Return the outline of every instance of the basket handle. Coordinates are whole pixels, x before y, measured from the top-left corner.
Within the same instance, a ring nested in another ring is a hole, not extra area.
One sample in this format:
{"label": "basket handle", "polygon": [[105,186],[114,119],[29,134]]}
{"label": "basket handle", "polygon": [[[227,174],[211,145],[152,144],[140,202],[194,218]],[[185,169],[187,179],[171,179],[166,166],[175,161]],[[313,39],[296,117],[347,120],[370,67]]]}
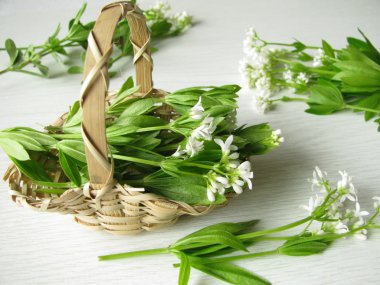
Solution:
{"label": "basket handle", "polygon": [[123,1],[109,4],[103,8],[88,38],[88,45],[84,67],[83,82],[81,90],[81,105],[83,113],[82,128],[82,134],[85,145],[86,160],[87,160],[90,183],[93,189],[101,189],[113,182],[113,165],[108,158],[108,149],[106,137],[105,114],[105,99],[107,94],[109,82],[107,67],[107,62],[112,50],[112,40],[115,29],[120,19],[126,17],[129,25],[131,34],[130,39],[134,49],[134,56],[133,60],[135,68],[137,85],[139,85],[141,94],[146,94],[152,90],[152,61],[149,50],[150,40],[150,34],[146,24],[145,17],[139,8],[131,3]]}

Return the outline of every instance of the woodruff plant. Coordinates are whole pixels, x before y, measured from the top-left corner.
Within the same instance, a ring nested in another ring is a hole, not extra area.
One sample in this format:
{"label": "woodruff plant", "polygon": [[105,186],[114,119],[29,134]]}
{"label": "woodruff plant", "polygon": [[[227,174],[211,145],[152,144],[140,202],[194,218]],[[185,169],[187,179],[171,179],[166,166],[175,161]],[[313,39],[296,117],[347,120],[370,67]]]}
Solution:
{"label": "woodruff plant", "polygon": [[[239,285],[266,284],[271,284],[269,281],[258,275],[232,263],[239,260],[256,258],[273,255],[306,256],[321,253],[330,247],[337,240],[352,236],[365,241],[369,229],[379,229],[380,225],[375,220],[380,212],[380,197],[374,197],[374,212],[371,216],[369,212],[361,210],[356,189],[352,182],[352,178],[345,171],[340,172],[341,178],[335,185],[327,178],[327,174],[317,167],[313,173],[313,178],[311,179],[313,194],[307,206],[301,206],[308,212],[308,216],[295,222],[271,229],[256,231],[250,229],[257,224],[258,220],[235,223],[226,222],[209,226],[188,235],[180,239],[167,247],[115,254],[100,256],[99,260],[103,261],[157,254],[173,254],[181,261],[173,267],[180,267],[178,284],[183,285],[188,284],[191,268],[196,269],[228,283]],[[278,241],[279,245],[264,251],[255,251],[254,246],[261,241]],[[301,227],[300,233],[287,236],[274,234]],[[248,252],[251,248],[253,253],[246,253],[238,255],[229,255],[237,251]]]}
{"label": "woodruff plant", "polygon": [[[95,23],[94,20],[84,24],[80,21],[86,8],[86,3],[84,3],[74,18],[69,21],[68,28],[68,33],[64,36],[59,36],[61,29],[61,25],[58,26],[53,34],[42,45],[29,45],[26,47],[17,47],[15,43],[12,39],[6,39],[4,48],[0,48],[0,51],[7,51],[10,61],[8,67],[0,71],[0,75],[9,72],[16,72],[43,77],[48,77],[49,73],[49,67],[43,64],[42,59],[50,54],[57,62],[68,64],[65,59],[72,59],[69,50],[72,48],[82,48],[82,62],[84,62],[86,53],[87,43],[87,38]],[[148,27],[150,28],[152,43],[158,40],[179,35],[186,30],[192,25],[192,17],[185,12],[171,14],[171,9],[168,4],[158,1],[156,4],[144,11]],[[118,23],[113,39],[113,43],[116,48],[115,56],[109,58],[108,65],[110,69],[114,63],[124,57],[133,55],[133,47],[129,40],[130,33],[128,24],[126,18]],[[68,73],[83,73],[83,66],[72,65],[68,69]],[[117,72],[111,71],[109,75],[114,76]],[[150,50],[157,51],[154,47]]]}
{"label": "woodruff plant", "polygon": [[[246,88],[254,91],[254,106],[259,113],[263,113],[271,108],[276,102],[286,102],[299,101],[307,103],[309,107],[306,112],[318,115],[326,115],[345,110],[351,110],[355,112],[364,112],[365,121],[373,120],[380,125],[380,53],[366,36],[359,30],[365,40],[349,37],[347,39],[347,47],[342,49],[335,49],[326,41],[322,40],[322,46],[310,46],[298,41],[291,43],[270,42],[260,38],[254,29],[249,29],[244,42],[244,57],[240,63],[240,72]],[[297,96],[289,97],[282,94],[282,90],[292,90]]]}

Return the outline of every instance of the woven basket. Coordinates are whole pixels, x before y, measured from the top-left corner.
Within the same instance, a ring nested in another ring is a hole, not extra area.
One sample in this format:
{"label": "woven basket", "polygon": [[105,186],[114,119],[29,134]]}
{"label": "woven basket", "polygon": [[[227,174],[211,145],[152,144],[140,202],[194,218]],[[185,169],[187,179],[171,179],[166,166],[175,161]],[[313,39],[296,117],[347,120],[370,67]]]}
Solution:
{"label": "woven basket", "polygon": [[[34,191],[42,187],[34,184],[13,165],[9,167],[4,177],[9,183],[10,191],[13,201],[22,206],[26,206],[38,211],[57,212],[64,214],[73,214],[77,222],[92,229],[103,230],[115,234],[134,234],[145,230],[149,231],[172,224],[182,215],[203,215],[212,210],[216,206],[193,206],[182,202],[174,201],[152,193],[148,193],[119,183],[113,179],[113,165],[108,159],[108,152],[105,128],[105,108],[109,101],[108,85],[107,62],[112,50],[112,39],[113,33],[119,20],[126,16],[131,32],[131,42],[134,48],[134,56],[133,60],[136,72],[136,81],[140,88],[139,92],[132,96],[165,96],[165,92],[153,89],[152,76],[152,61],[149,50],[150,40],[149,30],[146,25],[145,18],[138,7],[128,2],[117,2],[104,7],[88,39],[88,46],[81,92],[81,105],[83,114],[82,129],[82,134],[85,146],[90,182],[83,187],[70,189],[60,196],[52,194],[39,193]],[[39,163],[43,163],[49,174],[55,182],[67,181],[58,163],[45,158]],[[165,105],[158,109],[156,115],[168,120],[176,114],[169,106]],[[62,126],[67,116],[66,113],[55,122],[54,126]]]}

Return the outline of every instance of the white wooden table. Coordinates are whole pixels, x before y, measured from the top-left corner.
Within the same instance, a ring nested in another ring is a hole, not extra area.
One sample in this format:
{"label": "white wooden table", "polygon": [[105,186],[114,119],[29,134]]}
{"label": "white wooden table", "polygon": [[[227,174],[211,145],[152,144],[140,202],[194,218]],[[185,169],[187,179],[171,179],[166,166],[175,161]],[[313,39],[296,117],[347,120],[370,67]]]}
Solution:
{"label": "white wooden table", "polygon": [[[151,258],[102,263],[97,261],[97,256],[102,254],[164,246],[201,227],[221,221],[238,221],[255,218],[262,219],[259,228],[272,227],[293,221],[306,215],[298,206],[307,202],[310,192],[307,180],[316,164],[328,171],[333,178],[339,170],[347,170],[354,178],[354,183],[359,189],[363,208],[372,209],[371,197],[380,194],[380,134],[373,123],[364,123],[362,116],[346,113],[323,117],[306,114],[302,104],[283,105],[267,115],[259,117],[251,110],[249,94],[240,99],[239,123],[258,123],[266,121],[283,130],[286,141],[279,149],[270,154],[254,159],[255,191],[246,193],[227,206],[201,218],[182,218],[176,226],[166,230],[129,237],[112,236],[108,234],[89,231],[73,222],[72,217],[35,212],[17,207],[11,202],[4,181],[0,185],[0,284],[176,284],[178,271],[170,266],[176,259],[171,256],[155,256]],[[242,56],[242,40],[248,27],[253,26],[266,40],[289,41],[294,37],[310,44],[318,44],[322,37],[337,47],[344,47],[346,35],[358,35],[356,28],[360,27],[372,39],[376,46],[380,46],[379,21],[380,2],[347,0],[331,1],[274,0],[260,1],[193,0],[175,1],[171,1],[174,10],[185,10],[194,15],[197,24],[182,36],[159,43],[160,51],[155,53],[154,81],[159,88],[169,90],[196,85],[222,84],[239,82],[238,61]],[[366,242],[349,239],[338,242],[322,255],[307,257],[272,257],[241,262],[245,267],[265,276],[275,284],[380,284],[380,232],[374,232]],[[0,77],[0,129],[20,125],[36,127],[50,123],[78,97],[81,75],[65,75],[65,68],[49,59],[46,64],[51,67],[52,79],[44,79],[18,74],[7,74]],[[0,0],[0,42],[11,36],[18,45],[43,42],[53,31],[58,22],[65,23],[81,5],[80,1],[42,1]],[[84,19],[89,20],[95,18],[106,1],[90,1]],[[221,282],[194,271],[190,284],[220,284]],[[122,75],[112,81],[112,86],[117,88],[132,71],[130,65],[120,65]],[[4,172],[9,162],[4,153],[0,151],[0,172]],[[5,66],[7,60],[3,52],[0,56],[0,66]],[[147,7],[148,0],[143,2],[142,7]]]}

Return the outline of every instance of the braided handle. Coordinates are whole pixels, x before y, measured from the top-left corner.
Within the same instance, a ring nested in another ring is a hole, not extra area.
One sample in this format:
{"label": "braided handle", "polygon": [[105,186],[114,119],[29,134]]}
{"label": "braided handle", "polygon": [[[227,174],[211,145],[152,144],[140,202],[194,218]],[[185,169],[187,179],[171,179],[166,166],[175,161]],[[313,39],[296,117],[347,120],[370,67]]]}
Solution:
{"label": "braided handle", "polygon": [[105,100],[108,89],[109,81],[107,67],[107,62],[112,50],[112,40],[115,29],[120,19],[126,17],[129,25],[131,34],[130,39],[134,49],[134,56],[133,60],[136,72],[136,81],[140,88],[141,94],[146,94],[152,90],[152,61],[149,50],[150,40],[150,36],[144,16],[138,7],[128,2],[118,2],[107,5],[103,8],[88,38],[88,45],[84,67],[83,84],[81,90],[81,105],[83,113],[82,128],[82,134],[85,145],[85,149],[91,186],[95,189],[105,188],[104,187],[113,183],[113,167],[108,158],[108,150],[106,138],[105,113]]}

